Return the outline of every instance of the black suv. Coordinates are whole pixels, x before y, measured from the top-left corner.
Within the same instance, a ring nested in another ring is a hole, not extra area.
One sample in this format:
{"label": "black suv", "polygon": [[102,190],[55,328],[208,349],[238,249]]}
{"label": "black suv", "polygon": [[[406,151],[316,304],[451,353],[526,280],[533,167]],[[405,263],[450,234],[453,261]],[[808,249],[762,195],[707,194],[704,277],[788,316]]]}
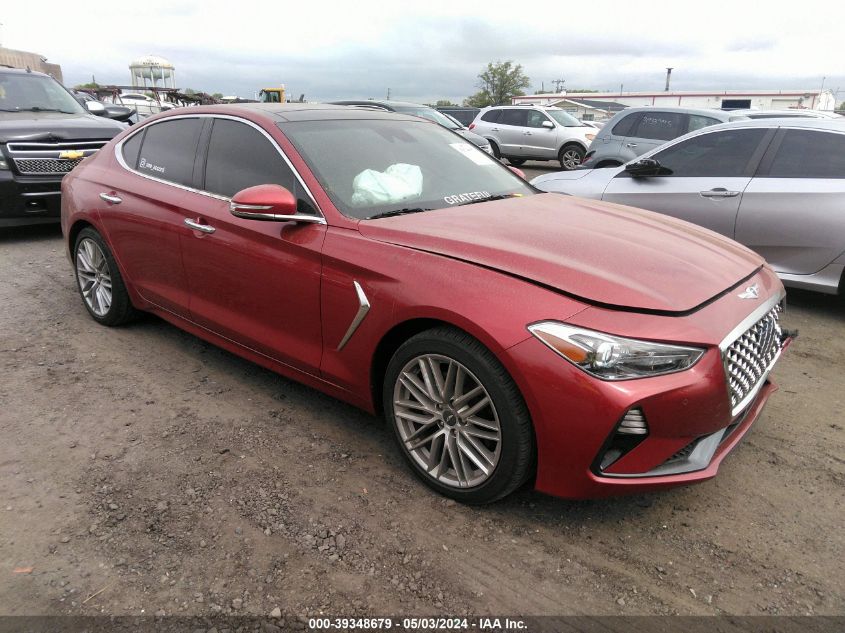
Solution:
{"label": "black suv", "polygon": [[48,75],[30,71],[1,67],[0,72],[0,227],[58,222],[60,214],[60,188],[62,177],[87,156],[92,154],[125,128],[124,124],[90,114],[64,87]]}

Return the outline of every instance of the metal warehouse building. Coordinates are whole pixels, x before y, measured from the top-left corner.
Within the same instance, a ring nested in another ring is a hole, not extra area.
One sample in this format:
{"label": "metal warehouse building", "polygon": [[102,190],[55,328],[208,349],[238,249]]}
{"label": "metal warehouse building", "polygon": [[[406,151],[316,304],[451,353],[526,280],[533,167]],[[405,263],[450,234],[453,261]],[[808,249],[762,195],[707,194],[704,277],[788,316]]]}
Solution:
{"label": "metal warehouse building", "polygon": [[604,101],[615,106],[621,104],[627,107],[652,105],[665,107],[670,106],[680,106],[694,108],[719,108],[786,109],[803,108],[828,111],[833,111],[836,105],[832,90],[817,90],[770,91],[723,91],[719,92],[687,91],[605,93],[578,93],[538,94],[512,97],[512,104],[528,104],[557,105],[564,108],[571,107],[573,102],[587,102],[594,108]]}

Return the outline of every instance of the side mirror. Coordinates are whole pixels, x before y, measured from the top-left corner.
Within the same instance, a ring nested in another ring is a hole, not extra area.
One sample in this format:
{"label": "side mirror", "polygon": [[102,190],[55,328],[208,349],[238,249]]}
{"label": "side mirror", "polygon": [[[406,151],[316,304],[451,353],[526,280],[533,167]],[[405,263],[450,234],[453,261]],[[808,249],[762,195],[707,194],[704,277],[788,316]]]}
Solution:
{"label": "side mirror", "polygon": [[515,174],[524,180],[527,180],[526,174],[520,169],[513,166],[508,166],[509,169]]}
{"label": "side mirror", "polygon": [[634,162],[626,164],[625,171],[634,177],[640,177],[655,176],[668,171],[663,168],[658,160],[651,158],[644,158]]}
{"label": "side mirror", "polygon": [[548,129],[554,129],[554,124],[550,121],[546,120],[541,123],[541,127]]}
{"label": "side mirror", "polygon": [[88,112],[95,115],[100,116],[106,116],[106,110],[105,106],[101,103],[97,101],[86,101],[85,106]]}
{"label": "side mirror", "polygon": [[324,218],[317,215],[301,214],[297,212],[297,202],[293,194],[287,189],[279,185],[265,184],[247,188],[235,194],[230,203],[230,211],[234,216],[246,219],[265,221],[294,222],[325,224]]}

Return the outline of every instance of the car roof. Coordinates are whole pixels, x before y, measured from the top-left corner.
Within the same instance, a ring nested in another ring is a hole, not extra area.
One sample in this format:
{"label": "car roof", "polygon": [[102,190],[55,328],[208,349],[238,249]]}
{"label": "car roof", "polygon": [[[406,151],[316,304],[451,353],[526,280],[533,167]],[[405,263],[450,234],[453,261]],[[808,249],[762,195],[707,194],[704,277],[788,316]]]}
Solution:
{"label": "car roof", "polygon": [[617,115],[626,114],[633,112],[647,112],[651,111],[672,112],[687,114],[694,114],[713,117],[719,117],[725,120],[732,116],[743,116],[741,112],[724,110],[713,108],[700,108],[675,106],[645,105],[647,106],[632,106],[618,112]]}
{"label": "car roof", "polygon": [[777,128],[781,127],[814,129],[841,132],[845,132],[845,118],[836,119],[818,118],[804,118],[791,117],[787,118],[781,118],[749,119],[729,122],[702,128],[696,132],[709,132],[724,129],[730,129],[739,127],[748,128]]}
{"label": "car roof", "polygon": [[15,68],[7,66],[0,64],[0,73],[5,74],[14,74],[35,75],[45,77],[51,77],[50,75],[36,71],[27,69]]}
{"label": "car roof", "polygon": [[367,109],[342,105],[311,103],[242,103],[238,104],[226,104],[207,106],[195,106],[188,108],[179,108],[169,111],[184,116],[192,113],[203,114],[229,114],[234,116],[243,115],[248,112],[267,118],[275,122],[309,121],[318,120],[372,120],[376,119],[401,120],[419,122],[424,120],[415,116],[375,109]]}
{"label": "car roof", "polygon": [[811,118],[826,118],[835,119],[840,116],[833,112],[808,109],[752,109],[737,109],[729,110],[730,113],[734,114],[750,116],[757,115],[767,115],[771,117],[773,115],[782,114],[786,118],[798,118],[802,117]]}

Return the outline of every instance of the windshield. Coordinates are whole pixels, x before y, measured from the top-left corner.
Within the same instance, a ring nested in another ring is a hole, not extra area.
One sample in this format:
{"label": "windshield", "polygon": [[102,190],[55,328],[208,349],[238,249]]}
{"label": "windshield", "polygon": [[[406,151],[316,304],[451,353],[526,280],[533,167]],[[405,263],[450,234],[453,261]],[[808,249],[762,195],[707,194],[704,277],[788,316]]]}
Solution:
{"label": "windshield", "polygon": [[57,111],[72,114],[84,112],[81,106],[71,94],[51,77],[33,74],[3,73],[0,76],[0,110],[8,112],[21,111]]}
{"label": "windshield", "polygon": [[411,106],[394,107],[395,111],[420,117],[433,121],[451,130],[460,129],[464,127],[454,120],[446,116],[437,110],[428,107],[422,106],[415,107]]}
{"label": "windshield", "polygon": [[554,119],[559,124],[566,127],[583,127],[583,124],[577,119],[563,110],[546,110],[545,113]]}
{"label": "windshield", "polygon": [[278,125],[295,146],[339,210],[351,218],[366,219],[392,212],[424,211],[460,205],[498,197],[532,195],[535,190],[503,165],[470,143],[437,126],[424,122],[352,119],[348,120],[291,122]]}

